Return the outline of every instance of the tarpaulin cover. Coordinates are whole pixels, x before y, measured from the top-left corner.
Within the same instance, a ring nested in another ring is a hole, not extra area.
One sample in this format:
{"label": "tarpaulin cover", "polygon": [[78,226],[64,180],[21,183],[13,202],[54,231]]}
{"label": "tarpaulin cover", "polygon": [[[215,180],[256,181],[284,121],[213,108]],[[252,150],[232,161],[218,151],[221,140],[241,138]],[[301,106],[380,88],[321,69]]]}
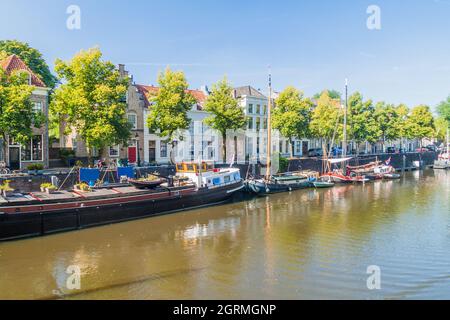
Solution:
{"label": "tarpaulin cover", "polygon": [[117,172],[118,178],[125,176],[129,178],[135,178],[135,174],[134,169],[133,167],[118,167],[118,171]]}
{"label": "tarpaulin cover", "polygon": [[95,183],[100,177],[100,171],[99,169],[81,168],[80,171],[79,176],[79,180],[83,182],[87,182],[88,183],[93,182]]}

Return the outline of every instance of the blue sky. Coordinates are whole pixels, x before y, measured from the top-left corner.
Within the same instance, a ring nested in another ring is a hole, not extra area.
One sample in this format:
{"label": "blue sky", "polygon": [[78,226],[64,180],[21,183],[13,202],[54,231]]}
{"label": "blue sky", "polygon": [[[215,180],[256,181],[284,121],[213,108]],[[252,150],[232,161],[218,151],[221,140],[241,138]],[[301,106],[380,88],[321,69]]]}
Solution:
{"label": "blue sky", "polygon": [[[0,0],[3,13],[0,22],[0,39],[16,39],[27,42],[41,51],[52,68],[55,58],[69,59],[77,51],[99,45],[105,57],[115,63],[125,63],[137,82],[143,84],[156,84],[157,73],[170,63],[175,70],[184,70],[192,88],[215,82],[226,74],[234,86],[249,85],[265,90],[267,86],[267,66],[271,64],[274,85],[277,91],[291,84],[311,95],[325,88],[334,88],[342,92],[345,78],[350,79],[350,91],[358,90],[367,98],[395,103],[403,102],[412,105],[424,103],[433,106],[450,94],[450,0],[371,0],[309,0],[276,1],[236,0],[136,0],[132,1],[50,0],[31,1],[19,0]],[[71,31],[66,28],[66,9],[71,3],[81,7],[81,30]],[[366,27],[367,7],[373,3],[381,8],[381,30],[371,31]]]}

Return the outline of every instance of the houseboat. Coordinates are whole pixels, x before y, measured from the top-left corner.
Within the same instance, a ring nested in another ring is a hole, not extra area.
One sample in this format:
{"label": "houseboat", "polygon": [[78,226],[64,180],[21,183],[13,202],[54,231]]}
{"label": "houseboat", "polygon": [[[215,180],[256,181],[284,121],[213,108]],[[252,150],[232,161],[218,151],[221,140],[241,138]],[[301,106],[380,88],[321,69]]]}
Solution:
{"label": "houseboat", "polygon": [[178,163],[176,176],[166,177],[166,181],[153,187],[144,189],[129,185],[120,187],[108,187],[82,191],[77,190],[57,192],[53,194],[42,193],[17,194],[7,197],[0,197],[0,241],[48,235],[56,233],[76,230],[170,213],[221,203],[231,199],[234,194],[243,188],[243,182],[239,169],[234,168],[216,169],[212,163],[201,162],[197,163]]}

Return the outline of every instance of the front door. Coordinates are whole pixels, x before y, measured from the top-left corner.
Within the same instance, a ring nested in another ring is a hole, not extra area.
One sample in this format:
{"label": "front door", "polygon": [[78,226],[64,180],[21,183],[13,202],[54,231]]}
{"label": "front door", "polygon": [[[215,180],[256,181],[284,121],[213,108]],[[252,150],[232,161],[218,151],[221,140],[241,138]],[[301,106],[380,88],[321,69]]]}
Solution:
{"label": "front door", "polygon": [[156,141],[149,141],[149,162],[152,163],[156,161]]}
{"label": "front door", "polygon": [[308,155],[309,145],[310,144],[306,141],[303,141],[302,144],[302,154],[304,155]]}
{"label": "front door", "polygon": [[9,166],[11,170],[19,170],[20,168],[20,147],[17,146],[17,147],[10,146],[9,149]]}
{"label": "front door", "polygon": [[133,147],[128,147],[128,162],[131,163],[137,163],[137,147],[135,146],[131,146]]}

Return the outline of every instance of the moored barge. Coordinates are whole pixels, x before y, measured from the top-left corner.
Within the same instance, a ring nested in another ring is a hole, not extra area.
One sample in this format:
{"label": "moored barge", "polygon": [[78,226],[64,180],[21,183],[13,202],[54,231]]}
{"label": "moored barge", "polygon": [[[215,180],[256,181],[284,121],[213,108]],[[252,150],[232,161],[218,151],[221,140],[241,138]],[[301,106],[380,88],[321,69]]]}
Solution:
{"label": "moored barge", "polygon": [[166,183],[159,185],[152,189],[144,190],[129,186],[98,189],[90,192],[70,191],[64,191],[53,194],[39,193],[34,193],[23,195],[17,194],[12,197],[4,198],[0,203],[0,241],[11,240],[48,235],[61,232],[71,231],[175,212],[221,203],[229,200],[235,193],[243,188],[243,182],[241,178],[239,169],[232,168],[222,169],[215,169],[212,164],[203,162],[198,164],[194,163],[183,163],[177,165],[177,175]]}

